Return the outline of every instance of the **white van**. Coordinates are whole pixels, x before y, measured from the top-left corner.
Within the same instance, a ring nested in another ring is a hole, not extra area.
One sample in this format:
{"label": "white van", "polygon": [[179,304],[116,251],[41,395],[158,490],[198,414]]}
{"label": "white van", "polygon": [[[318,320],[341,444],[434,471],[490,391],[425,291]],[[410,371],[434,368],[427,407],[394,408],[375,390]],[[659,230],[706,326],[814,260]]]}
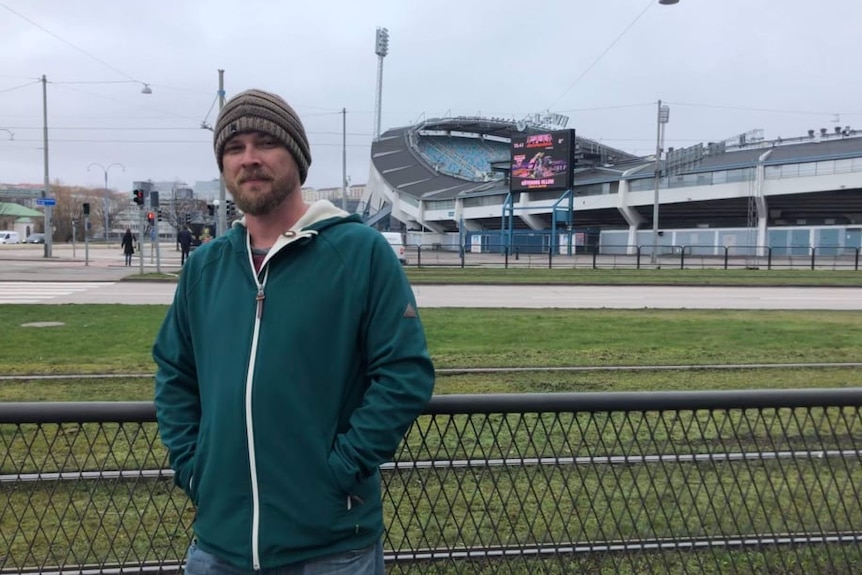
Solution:
{"label": "white van", "polygon": [[14,231],[0,231],[0,244],[20,244],[20,236],[18,232]]}
{"label": "white van", "polygon": [[397,232],[381,232],[381,233],[390,245],[401,263],[405,266],[408,262],[406,257],[405,248],[401,233]]}

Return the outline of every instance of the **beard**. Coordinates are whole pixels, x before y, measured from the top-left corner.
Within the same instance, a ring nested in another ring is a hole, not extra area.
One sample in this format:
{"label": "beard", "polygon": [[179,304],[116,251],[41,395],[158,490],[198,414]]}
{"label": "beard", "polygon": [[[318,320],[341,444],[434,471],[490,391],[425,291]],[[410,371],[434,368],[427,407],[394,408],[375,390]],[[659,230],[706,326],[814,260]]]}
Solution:
{"label": "beard", "polygon": [[[273,212],[298,186],[298,178],[294,173],[294,177],[274,177],[269,174],[258,171],[241,174],[236,183],[227,186],[233,197],[238,209],[246,214],[254,216],[262,216]],[[263,180],[269,184],[269,189],[242,187],[243,182],[250,179]]]}

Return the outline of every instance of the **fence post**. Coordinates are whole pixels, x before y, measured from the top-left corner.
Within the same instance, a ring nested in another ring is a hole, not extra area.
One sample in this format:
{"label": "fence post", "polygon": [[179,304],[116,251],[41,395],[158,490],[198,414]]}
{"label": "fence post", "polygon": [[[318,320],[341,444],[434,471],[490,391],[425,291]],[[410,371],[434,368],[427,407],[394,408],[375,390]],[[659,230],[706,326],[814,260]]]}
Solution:
{"label": "fence post", "polygon": [[422,244],[417,245],[417,268],[421,268],[421,264]]}
{"label": "fence post", "polygon": [[771,246],[767,246],[767,270],[771,272],[772,266],[772,250]]}
{"label": "fence post", "polygon": [[504,268],[507,269],[509,268],[509,250],[508,246],[504,246]]}
{"label": "fence post", "polygon": [[465,256],[466,250],[465,245],[461,245],[459,248],[460,253],[460,257],[461,269],[465,269]]}
{"label": "fence post", "polygon": [[860,249],[861,248],[855,248],[855,261],[854,270],[856,271],[860,270],[859,269]]}
{"label": "fence post", "polygon": [[549,244],[548,256],[548,269],[553,269],[552,265],[553,259],[553,248],[552,244]]}
{"label": "fence post", "polygon": [[811,270],[815,270],[815,259],[816,247],[812,247],[811,250],[811,261],[810,268]]}
{"label": "fence post", "polygon": [[641,246],[639,245],[637,246],[636,247],[636,269],[640,270],[641,266],[640,262],[641,258]]}
{"label": "fence post", "polygon": [[597,258],[598,250],[596,246],[593,250],[592,259],[592,268],[593,270],[597,269]]}
{"label": "fence post", "polygon": [[686,246],[680,246],[680,269],[685,269],[685,254]]}

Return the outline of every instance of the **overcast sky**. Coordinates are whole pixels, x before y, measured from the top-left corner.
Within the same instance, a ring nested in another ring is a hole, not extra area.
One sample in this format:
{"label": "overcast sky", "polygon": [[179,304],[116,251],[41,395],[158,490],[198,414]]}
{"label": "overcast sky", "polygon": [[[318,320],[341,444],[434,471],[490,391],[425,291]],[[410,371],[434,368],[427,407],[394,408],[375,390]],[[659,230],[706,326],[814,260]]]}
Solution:
{"label": "overcast sky", "polygon": [[[718,141],[757,128],[768,138],[801,136],[809,129],[862,126],[858,59],[862,51],[862,0],[684,0],[666,7],[653,0],[464,1],[372,0],[361,1],[155,0],[140,2],[113,0],[0,0],[0,183],[39,183],[43,181],[41,76],[46,74],[51,180],[72,185],[102,186],[105,167],[119,163],[108,171],[108,187],[128,191],[133,180],[206,180],[218,177],[209,133],[200,122],[214,123],[217,112],[218,69],[224,69],[227,97],[252,86],[279,92],[303,117],[312,147],[313,160],[307,184],[317,187],[340,186],[342,171],[342,107],[347,109],[347,171],[353,183],[365,183],[368,175],[377,69],[374,40],[376,26],[389,28],[390,52],[384,63],[382,130],[434,117],[477,114],[515,118],[546,111],[565,113],[579,134],[643,156],[655,151],[657,99],[671,106],[665,146],[683,147],[699,142]],[[151,95],[141,94],[144,81],[152,87]]]}

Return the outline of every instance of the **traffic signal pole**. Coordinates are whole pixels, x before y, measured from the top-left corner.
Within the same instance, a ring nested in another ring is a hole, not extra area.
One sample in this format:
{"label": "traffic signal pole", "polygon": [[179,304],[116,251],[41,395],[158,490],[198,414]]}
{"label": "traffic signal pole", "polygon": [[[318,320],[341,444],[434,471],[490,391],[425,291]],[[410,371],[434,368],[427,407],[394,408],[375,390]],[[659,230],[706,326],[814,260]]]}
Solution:
{"label": "traffic signal pole", "polygon": [[157,216],[154,223],[155,238],[156,264],[156,272],[161,274],[160,259],[160,249],[159,226],[159,220]]}
{"label": "traffic signal pole", "polygon": [[139,263],[139,274],[143,275],[144,271],[143,254],[143,238],[142,236],[144,232],[144,207],[141,203],[139,206],[139,228],[138,241]]}

